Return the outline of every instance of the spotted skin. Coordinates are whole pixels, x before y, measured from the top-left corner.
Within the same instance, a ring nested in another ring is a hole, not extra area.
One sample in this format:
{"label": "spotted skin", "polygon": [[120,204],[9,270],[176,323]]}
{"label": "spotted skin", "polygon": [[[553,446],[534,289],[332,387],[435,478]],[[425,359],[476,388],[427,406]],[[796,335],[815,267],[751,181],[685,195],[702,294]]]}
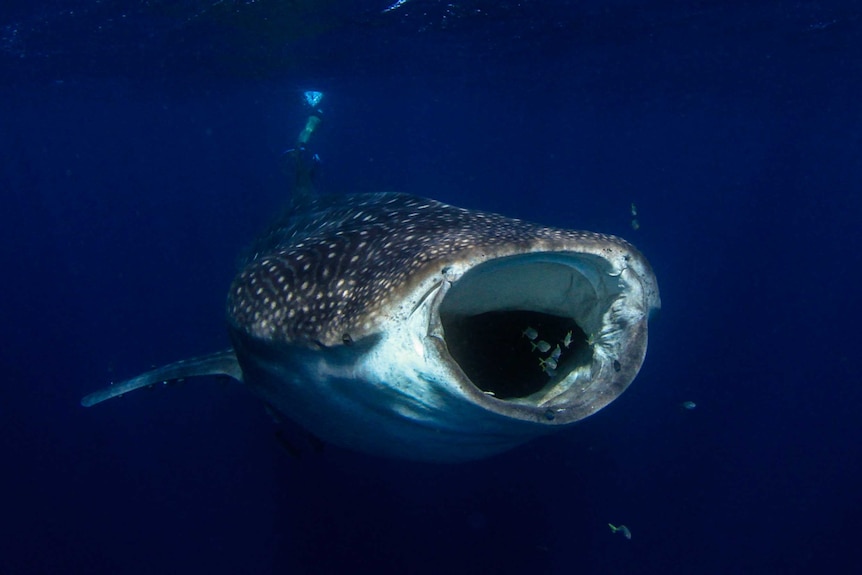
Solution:
{"label": "spotted skin", "polygon": [[448,260],[479,252],[488,256],[515,243],[529,251],[547,250],[576,242],[580,244],[602,243],[630,250],[629,243],[609,235],[550,228],[494,214],[454,207],[434,200],[396,193],[317,196],[300,209],[289,213],[262,237],[229,290],[228,319],[235,328],[258,339],[295,344],[334,345],[373,333],[390,305],[430,274],[440,273]]}

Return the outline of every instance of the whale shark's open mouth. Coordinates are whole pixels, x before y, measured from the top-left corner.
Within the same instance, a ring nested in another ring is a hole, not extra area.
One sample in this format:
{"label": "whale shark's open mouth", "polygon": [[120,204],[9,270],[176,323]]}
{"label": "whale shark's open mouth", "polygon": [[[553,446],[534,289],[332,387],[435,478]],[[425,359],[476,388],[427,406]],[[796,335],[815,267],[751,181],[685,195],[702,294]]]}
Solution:
{"label": "whale shark's open mouth", "polygon": [[[439,316],[448,352],[472,384],[488,396],[526,407],[541,407],[589,403],[590,388],[597,385],[607,387],[611,382],[599,383],[599,375],[619,372],[631,338],[625,334],[627,326],[625,307],[627,282],[606,258],[593,254],[564,252],[522,254],[490,260],[472,267],[452,283],[439,305]],[[619,395],[625,386],[603,390],[600,395]]]}

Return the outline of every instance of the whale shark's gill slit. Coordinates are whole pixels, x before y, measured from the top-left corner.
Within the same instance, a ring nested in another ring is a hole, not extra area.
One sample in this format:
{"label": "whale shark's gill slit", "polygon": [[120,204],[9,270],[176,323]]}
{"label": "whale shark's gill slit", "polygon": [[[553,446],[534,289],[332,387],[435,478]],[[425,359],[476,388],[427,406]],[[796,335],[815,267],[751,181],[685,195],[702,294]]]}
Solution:
{"label": "whale shark's gill slit", "polygon": [[[474,385],[500,399],[525,398],[554,383],[580,365],[588,365],[592,357],[586,334],[572,318],[525,310],[493,311],[464,316],[443,315],[442,320],[450,353]],[[556,367],[549,367],[549,358],[554,361]],[[550,347],[544,351],[542,341]],[[535,335],[533,340],[527,335]]]}

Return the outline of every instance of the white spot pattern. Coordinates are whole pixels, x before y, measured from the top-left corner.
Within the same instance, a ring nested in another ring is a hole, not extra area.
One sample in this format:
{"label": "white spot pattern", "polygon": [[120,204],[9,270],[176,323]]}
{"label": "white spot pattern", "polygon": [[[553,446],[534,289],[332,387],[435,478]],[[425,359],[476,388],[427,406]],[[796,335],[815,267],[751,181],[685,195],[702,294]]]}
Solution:
{"label": "white spot pattern", "polygon": [[473,211],[410,195],[386,193],[317,197],[299,212],[290,213],[260,239],[249,260],[233,282],[228,299],[228,315],[233,327],[256,337],[289,342],[317,342],[326,345],[340,344],[347,333],[354,340],[373,331],[387,307],[397,302],[403,291],[462,257],[474,256],[477,251],[487,255],[515,247],[518,252],[572,250],[578,243],[604,243],[609,248],[632,249],[624,240],[608,235],[550,228],[490,213]]}

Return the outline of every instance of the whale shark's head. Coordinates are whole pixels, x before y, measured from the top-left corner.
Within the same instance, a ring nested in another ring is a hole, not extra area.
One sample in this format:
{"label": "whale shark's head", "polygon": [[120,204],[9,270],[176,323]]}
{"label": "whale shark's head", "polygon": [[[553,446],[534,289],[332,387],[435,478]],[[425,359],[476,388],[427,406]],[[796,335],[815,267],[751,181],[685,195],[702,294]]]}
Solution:
{"label": "whale shark's head", "polygon": [[325,440],[365,452],[402,458],[442,461],[468,460],[496,453],[591,415],[620,395],[637,375],[646,354],[648,317],[660,304],[656,280],[646,259],[630,244],[613,236],[551,228],[403,194],[317,196],[291,212],[263,236],[231,286],[228,298],[228,322],[243,381],[269,404]]}

